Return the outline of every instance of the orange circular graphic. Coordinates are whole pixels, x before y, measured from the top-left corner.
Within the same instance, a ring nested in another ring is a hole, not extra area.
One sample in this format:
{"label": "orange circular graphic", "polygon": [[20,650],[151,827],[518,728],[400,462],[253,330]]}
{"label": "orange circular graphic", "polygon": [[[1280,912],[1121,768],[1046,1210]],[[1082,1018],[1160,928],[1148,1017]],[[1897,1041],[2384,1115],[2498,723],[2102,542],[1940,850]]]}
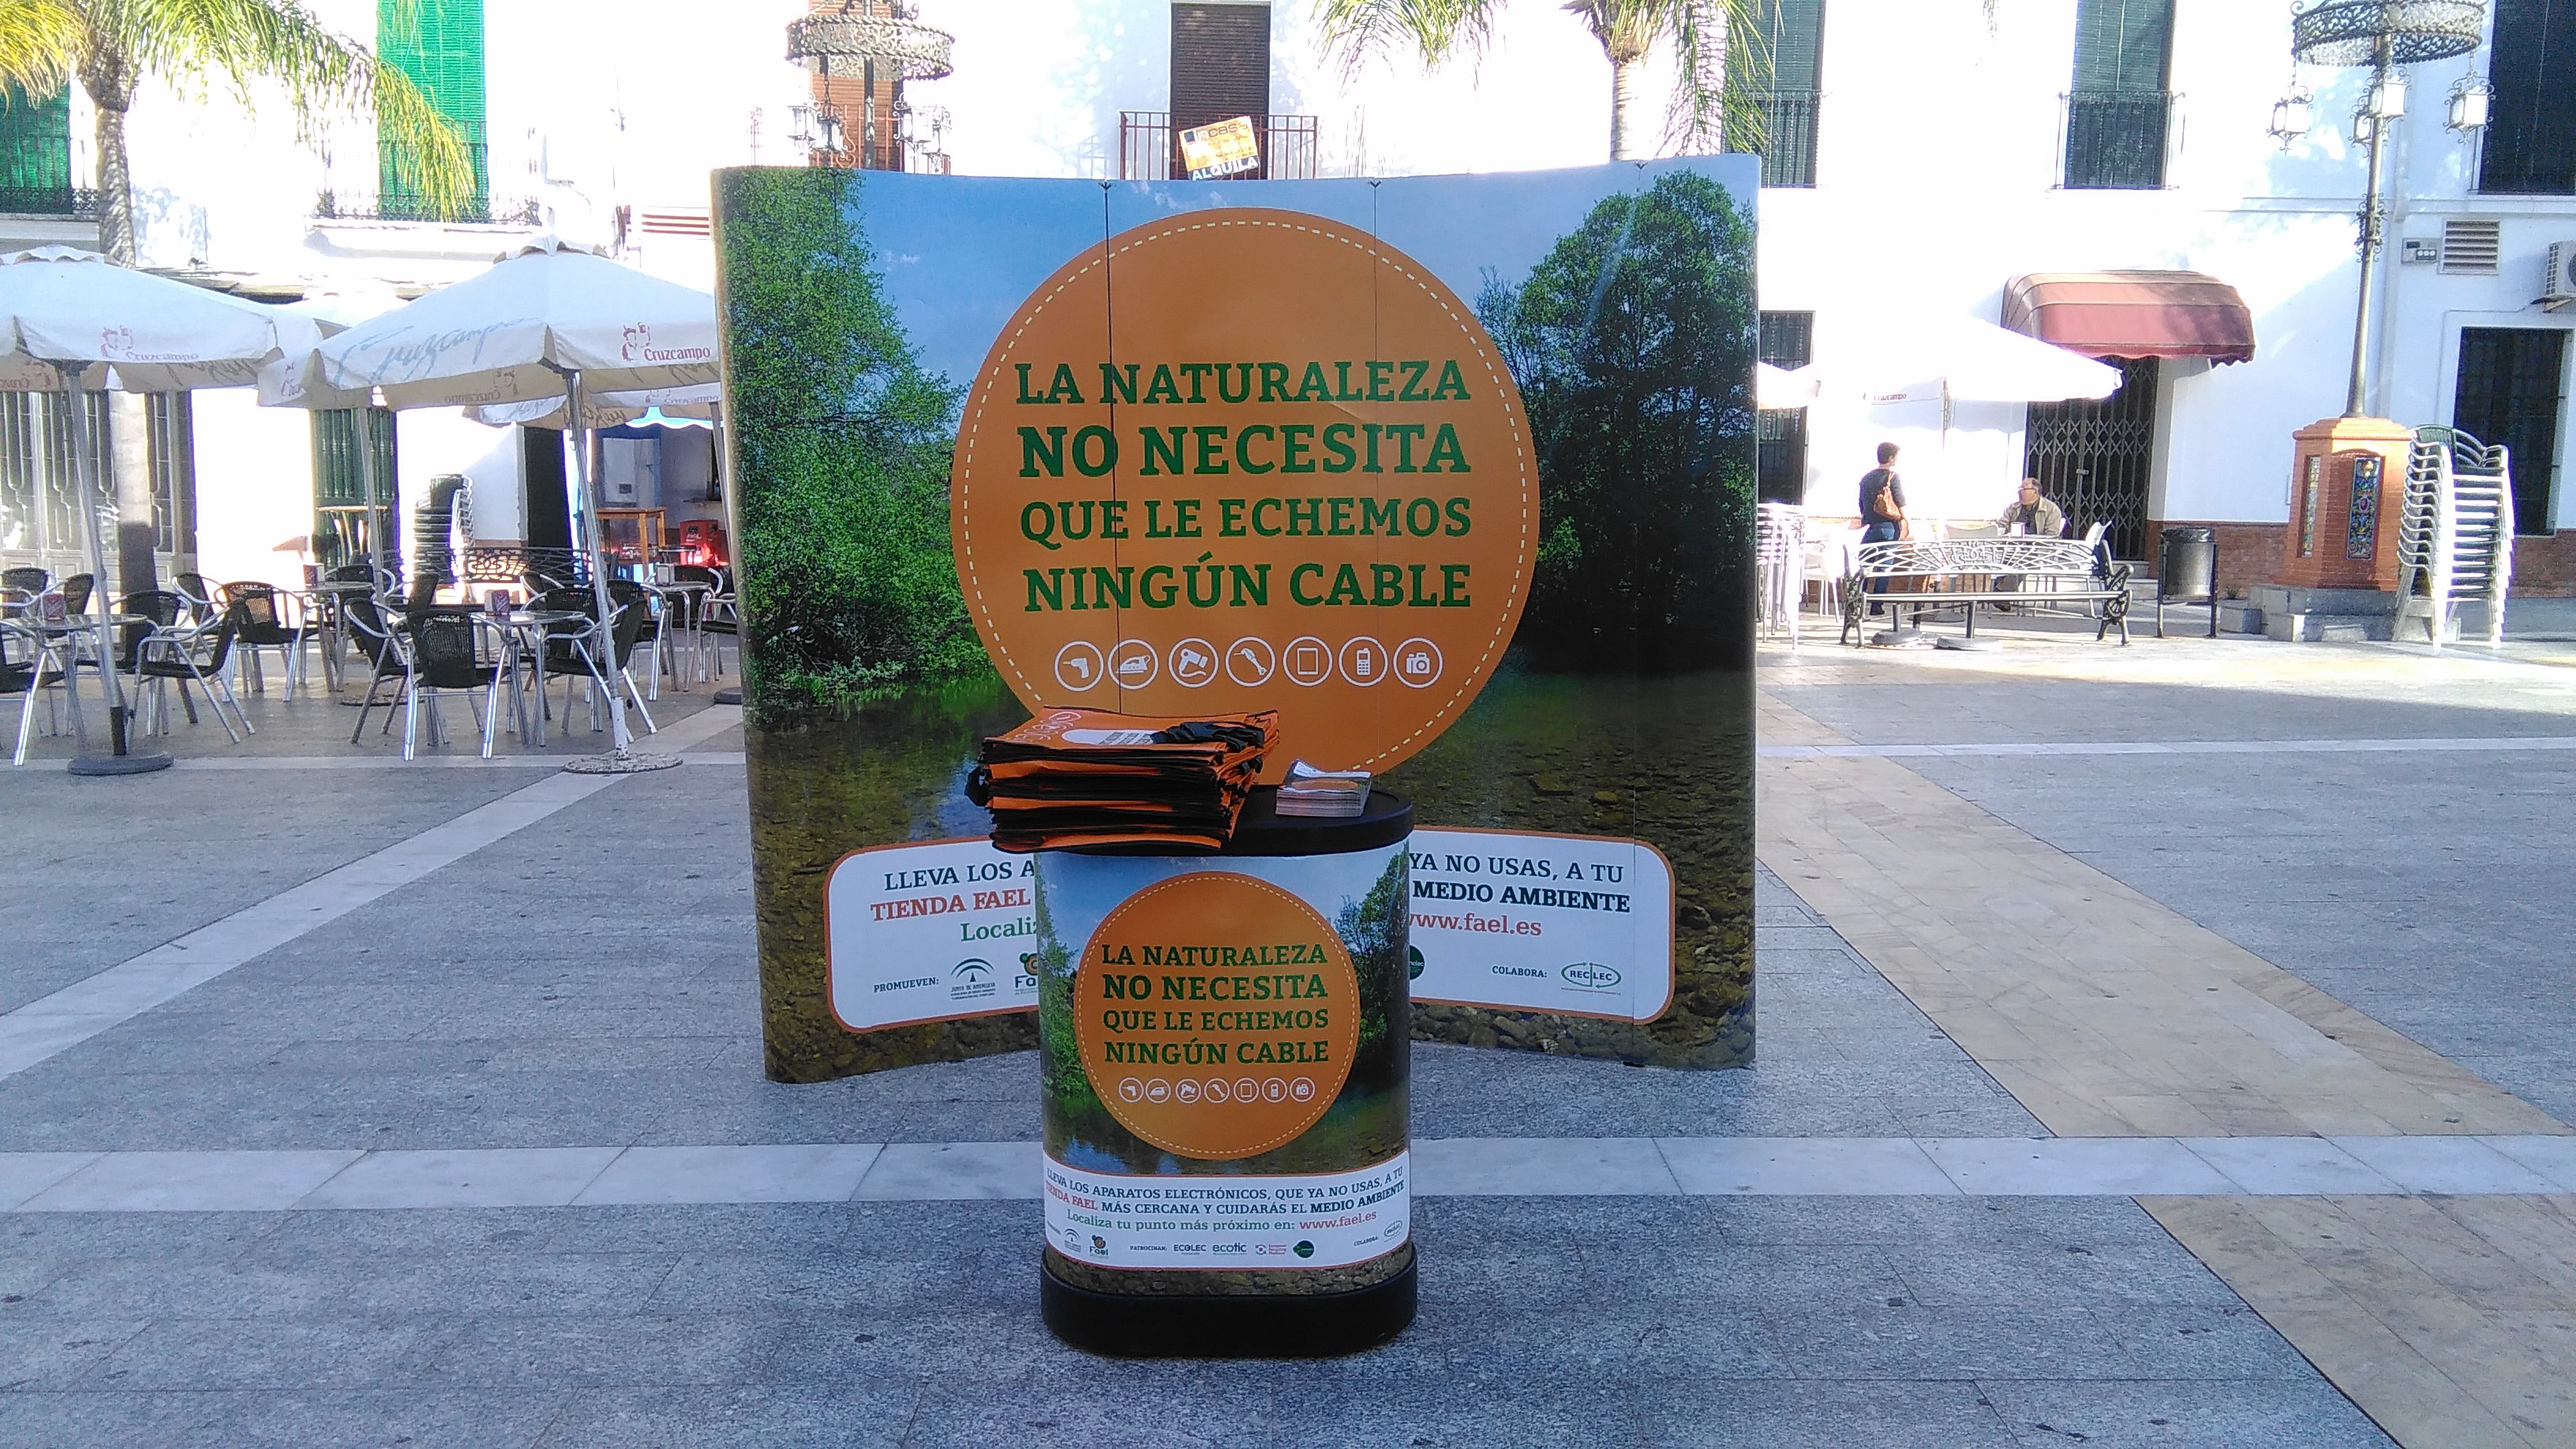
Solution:
{"label": "orange circular graphic", "polygon": [[[1277,708],[1283,737],[1264,774],[1275,782],[1291,761],[1383,771],[1423,748],[1471,703],[1507,649],[1524,605],[1539,531],[1537,474],[1520,395],[1494,344],[1467,306],[1419,264],[1370,235],[1306,213],[1235,207],[1154,220],[1075,257],[1040,286],[1002,330],[965,404],[952,476],[952,530],[961,583],[987,652],[1031,710],[1065,702],[1163,716]],[[1420,647],[1390,656],[1385,640]]]}
{"label": "orange circular graphic", "polygon": [[1228,1161],[1267,1152],[1300,1136],[1320,1118],[1344,1085],[1358,1041],[1359,993],[1351,958],[1329,923],[1306,902],[1270,883],[1229,872],[1193,872],[1148,886],[1113,909],[1087,943],[1072,985],[1077,1043],[1092,1088],[1116,1120],[1138,1138],[1183,1157]]}

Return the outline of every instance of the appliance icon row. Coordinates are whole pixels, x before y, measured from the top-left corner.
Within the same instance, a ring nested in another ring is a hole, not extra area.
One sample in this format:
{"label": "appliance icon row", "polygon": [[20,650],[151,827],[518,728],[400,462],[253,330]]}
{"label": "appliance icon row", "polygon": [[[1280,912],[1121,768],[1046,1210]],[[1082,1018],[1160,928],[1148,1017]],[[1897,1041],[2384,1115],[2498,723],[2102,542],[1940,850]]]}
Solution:
{"label": "appliance icon row", "polygon": [[1316,636],[1302,636],[1277,647],[1257,635],[1235,639],[1222,650],[1203,638],[1184,638],[1159,651],[1145,640],[1121,640],[1105,649],[1080,639],[1062,646],[1053,662],[1057,683],[1072,694],[1082,694],[1107,681],[1123,688],[1141,688],[1165,677],[1185,688],[1196,689],[1215,683],[1220,675],[1244,687],[1259,687],[1278,677],[1303,688],[1327,684],[1336,674],[1348,684],[1365,688],[1393,680],[1410,688],[1425,688],[1437,682],[1444,668],[1439,647],[1427,638],[1410,638],[1390,648],[1368,636],[1349,638],[1337,647]]}

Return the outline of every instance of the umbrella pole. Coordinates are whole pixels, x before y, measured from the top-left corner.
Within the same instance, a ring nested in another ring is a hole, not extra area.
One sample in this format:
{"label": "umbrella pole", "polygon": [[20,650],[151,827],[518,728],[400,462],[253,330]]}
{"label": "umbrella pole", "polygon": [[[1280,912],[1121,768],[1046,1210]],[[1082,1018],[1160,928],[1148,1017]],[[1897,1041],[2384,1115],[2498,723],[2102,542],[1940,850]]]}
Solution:
{"label": "umbrella pole", "polygon": [[[71,774],[88,776],[140,774],[170,767],[174,759],[165,752],[130,753],[128,745],[126,712],[116,660],[114,631],[109,621],[112,613],[99,517],[97,451],[79,378],[81,363],[56,364],[72,414],[71,426],[92,574],[92,600],[96,615],[96,659],[109,720],[110,752],[103,755],[92,752],[75,700],[74,721],[79,736],[78,751],[68,767]],[[66,682],[76,692],[76,677]]]}
{"label": "umbrella pole", "polygon": [[596,685],[609,696],[613,748],[609,753],[571,762],[565,769],[582,773],[627,773],[670,768],[680,763],[677,756],[633,753],[625,713],[625,698],[608,671],[618,668],[613,623],[615,617],[607,584],[605,554],[590,465],[590,430],[583,420],[581,375],[576,368],[562,371],[565,387],[568,432],[575,442],[575,476],[580,502],[576,512],[591,576],[598,622],[591,664]]}
{"label": "umbrella pole", "polygon": [[372,590],[378,587],[385,568],[384,529],[375,454],[372,445],[372,423],[373,397],[371,388],[368,398],[357,408],[357,443],[366,511],[365,522],[371,571],[369,583]]}

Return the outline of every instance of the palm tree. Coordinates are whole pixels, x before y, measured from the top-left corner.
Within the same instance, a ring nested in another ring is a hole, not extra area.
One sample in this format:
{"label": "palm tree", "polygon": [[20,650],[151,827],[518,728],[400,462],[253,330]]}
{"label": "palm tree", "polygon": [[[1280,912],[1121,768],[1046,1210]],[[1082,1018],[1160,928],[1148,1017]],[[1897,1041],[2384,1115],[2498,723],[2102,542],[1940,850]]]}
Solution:
{"label": "palm tree", "polygon": [[[328,29],[293,0],[0,0],[0,78],[31,101],[46,98],[75,78],[94,107],[100,251],[129,267],[137,262],[126,122],[140,82],[149,75],[184,84],[221,78],[246,105],[253,82],[283,83],[300,135],[326,113],[372,113],[380,137],[401,156],[431,209],[442,215],[460,214],[474,190],[474,169],[463,138],[409,77],[358,41]],[[120,513],[120,578],[127,591],[156,586],[144,416],[141,398],[117,394],[111,408]],[[417,0],[396,0],[392,23],[415,24]]]}
{"label": "palm tree", "polygon": [[[1762,111],[1757,98],[1767,60],[1756,19],[1763,0],[1566,0],[1562,8],[1579,16],[1603,48],[1612,70],[1611,160],[1635,159],[1638,70],[1658,43],[1669,42],[1676,48],[1681,74],[1668,110],[1666,139],[1686,150],[1759,149]],[[1427,68],[1438,68],[1462,49],[1479,52],[1490,39],[1494,19],[1505,0],[1320,0],[1320,17],[1327,40],[1354,69],[1380,49],[1410,42]]]}

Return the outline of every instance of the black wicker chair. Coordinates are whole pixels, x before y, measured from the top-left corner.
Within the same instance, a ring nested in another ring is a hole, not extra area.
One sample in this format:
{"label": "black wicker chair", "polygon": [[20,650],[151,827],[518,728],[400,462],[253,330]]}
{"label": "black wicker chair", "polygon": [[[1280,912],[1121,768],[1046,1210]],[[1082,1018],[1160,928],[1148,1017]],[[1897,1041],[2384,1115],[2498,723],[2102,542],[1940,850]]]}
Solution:
{"label": "black wicker chair", "polygon": [[406,714],[405,759],[415,758],[419,715],[426,694],[430,711],[432,744],[442,743],[445,738],[438,711],[439,694],[446,691],[483,692],[484,700],[481,741],[482,758],[492,758],[499,694],[509,674],[509,648],[496,623],[478,612],[445,608],[414,609],[404,626],[411,663]]}
{"label": "black wicker chair", "polygon": [[[249,612],[244,603],[229,604],[216,623],[186,630],[172,629],[155,630],[142,643],[135,666],[138,684],[148,680],[154,685],[151,720],[158,725],[166,711],[158,696],[168,681],[179,680],[184,704],[187,682],[192,680],[207,692],[210,707],[235,744],[255,731],[225,676],[226,666]],[[228,703],[241,727],[238,733],[223,713]],[[191,724],[197,721],[192,705],[187,711]]]}

